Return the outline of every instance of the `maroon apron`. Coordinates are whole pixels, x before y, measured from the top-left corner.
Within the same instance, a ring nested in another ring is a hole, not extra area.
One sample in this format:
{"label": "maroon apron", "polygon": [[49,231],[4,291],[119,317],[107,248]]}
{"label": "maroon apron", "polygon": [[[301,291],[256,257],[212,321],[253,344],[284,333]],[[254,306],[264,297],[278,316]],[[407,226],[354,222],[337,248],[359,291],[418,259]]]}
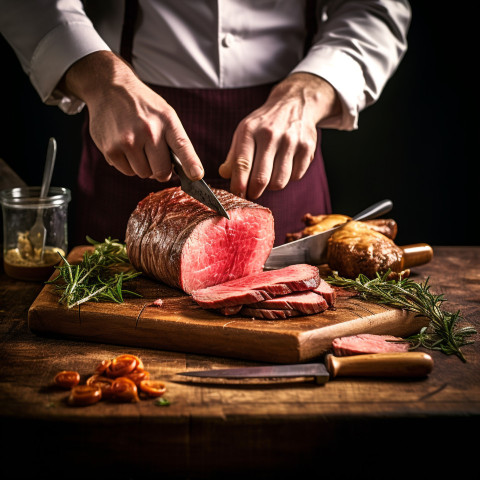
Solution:
{"label": "maroon apron", "polygon": [[[186,89],[149,85],[171,105],[177,113],[205,169],[205,180],[211,187],[229,190],[229,181],[219,177],[218,169],[225,159],[235,130],[240,121],[266,101],[272,85],[225,89]],[[139,201],[152,192],[180,184],[176,178],[166,183],[124,175],[107,163],[89,135],[87,114],[83,128],[83,147],[79,172],[75,237],[74,244],[84,244],[86,235],[101,241],[108,236],[124,241],[127,221]],[[304,227],[301,220],[306,212],[314,214],[331,213],[330,197],[321,150],[321,132],[318,128],[318,140],[314,160],[301,180],[289,183],[282,191],[265,191],[255,202],[271,209],[275,223],[275,246],[284,243],[286,234],[300,230]],[[128,8],[135,8],[135,3],[127,0],[121,54],[131,64],[131,58],[135,13]]]}

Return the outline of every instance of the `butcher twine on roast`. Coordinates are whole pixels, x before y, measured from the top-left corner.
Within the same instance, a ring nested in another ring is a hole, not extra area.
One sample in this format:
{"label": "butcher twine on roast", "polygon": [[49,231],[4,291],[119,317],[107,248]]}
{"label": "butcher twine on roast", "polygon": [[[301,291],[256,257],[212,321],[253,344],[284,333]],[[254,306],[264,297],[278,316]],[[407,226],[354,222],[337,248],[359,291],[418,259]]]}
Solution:
{"label": "butcher twine on roast", "polygon": [[131,215],[127,225],[126,238],[127,253],[133,266],[150,277],[181,289],[187,293],[262,271],[265,262],[272,249],[274,241],[274,222],[271,210],[220,189],[212,189],[230,216],[230,220],[226,219],[183,192],[178,186],[151,194],[141,201]]}

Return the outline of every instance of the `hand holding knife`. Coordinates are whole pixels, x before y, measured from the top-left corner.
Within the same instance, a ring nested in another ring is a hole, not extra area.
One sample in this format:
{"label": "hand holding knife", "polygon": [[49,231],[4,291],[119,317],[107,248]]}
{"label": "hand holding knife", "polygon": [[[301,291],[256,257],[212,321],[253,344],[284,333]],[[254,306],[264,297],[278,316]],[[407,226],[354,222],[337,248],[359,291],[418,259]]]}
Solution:
{"label": "hand holding knife", "polygon": [[183,191],[201,203],[229,220],[230,218],[228,214],[218,199],[203,179],[194,181],[190,180],[185,173],[179,159],[170,148],[170,153],[171,159],[175,173],[179,176],[181,183],[181,187]]}

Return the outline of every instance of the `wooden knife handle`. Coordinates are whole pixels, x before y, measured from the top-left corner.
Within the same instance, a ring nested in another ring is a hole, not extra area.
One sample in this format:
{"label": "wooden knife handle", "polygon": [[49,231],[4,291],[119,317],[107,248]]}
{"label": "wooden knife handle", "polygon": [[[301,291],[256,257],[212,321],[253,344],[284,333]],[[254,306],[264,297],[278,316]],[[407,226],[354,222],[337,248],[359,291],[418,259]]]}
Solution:
{"label": "wooden knife handle", "polygon": [[431,246],[425,243],[419,243],[399,247],[403,250],[402,264],[401,267],[402,270],[421,265],[425,264],[431,261],[433,257],[433,250]]}
{"label": "wooden knife handle", "polygon": [[433,367],[433,360],[430,355],[422,352],[406,352],[404,353],[391,353],[363,354],[340,357],[329,354],[326,356],[325,363],[328,371],[332,378],[338,376],[364,376],[387,377],[420,377],[427,376],[431,371]]}

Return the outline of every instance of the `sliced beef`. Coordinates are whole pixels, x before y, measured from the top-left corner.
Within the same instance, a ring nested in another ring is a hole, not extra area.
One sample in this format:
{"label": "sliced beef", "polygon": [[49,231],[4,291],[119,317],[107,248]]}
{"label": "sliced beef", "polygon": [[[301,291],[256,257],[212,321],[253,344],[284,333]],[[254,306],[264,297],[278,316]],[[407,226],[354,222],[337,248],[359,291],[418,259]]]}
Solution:
{"label": "sliced beef", "polygon": [[274,309],[252,308],[249,306],[241,308],[240,315],[257,319],[275,320],[284,319],[306,315],[302,311],[292,309],[288,310],[284,309]]}
{"label": "sliced beef", "polygon": [[320,278],[319,285],[312,290],[316,293],[324,297],[329,307],[333,307],[335,304],[337,294],[335,289],[328,283],[324,280]]}
{"label": "sliced beef", "polygon": [[226,316],[238,314],[241,310],[243,306],[244,305],[235,305],[233,306],[223,307],[216,309],[217,312],[222,314]]}
{"label": "sliced beef", "polygon": [[217,309],[218,313],[228,316],[237,314],[249,317],[269,319],[279,319],[302,315],[307,315],[321,313],[330,307],[324,297],[313,290],[302,291],[279,296],[266,300],[249,304],[245,306],[241,305],[230,306]]}
{"label": "sliced beef", "polygon": [[358,335],[342,337],[334,339],[332,343],[333,350],[335,355],[340,356],[356,355],[360,354],[381,353],[407,352],[409,348],[409,342],[397,343],[398,342],[402,342],[403,338],[388,335],[360,334]]}
{"label": "sliced beef", "polygon": [[240,305],[245,305],[270,299],[280,295],[286,295],[298,291],[311,290],[319,286],[320,280],[318,268],[307,264],[296,264],[277,270],[264,271],[213,286],[193,291],[191,296],[202,308],[215,308],[230,307]]}
{"label": "sliced beef", "polygon": [[350,290],[346,288],[337,286],[332,286],[332,287],[334,291],[335,298],[342,297],[354,297],[358,295],[358,293],[354,290]]}
{"label": "sliced beef", "polygon": [[329,306],[324,297],[313,290],[310,291],[298,292],[291,294],[277,297],[248,305],[248,307],[259,309],[280,310],[295,310],[300,312],[303,314],[313,314],[325,311]]}
{"label": "sliced beef", "polygon": [[265,262],[273,246],[274,238],[274,222],[272,212],[268,209],[220,189],[212,189],[230,216],[230,221],[218,215],[213,211],[185,193],[178,186],[150,194],[137,205],[128,222],[126,234],[127,253],[133,266],[148,276],[189,293],[204,288],[262,271]]}

